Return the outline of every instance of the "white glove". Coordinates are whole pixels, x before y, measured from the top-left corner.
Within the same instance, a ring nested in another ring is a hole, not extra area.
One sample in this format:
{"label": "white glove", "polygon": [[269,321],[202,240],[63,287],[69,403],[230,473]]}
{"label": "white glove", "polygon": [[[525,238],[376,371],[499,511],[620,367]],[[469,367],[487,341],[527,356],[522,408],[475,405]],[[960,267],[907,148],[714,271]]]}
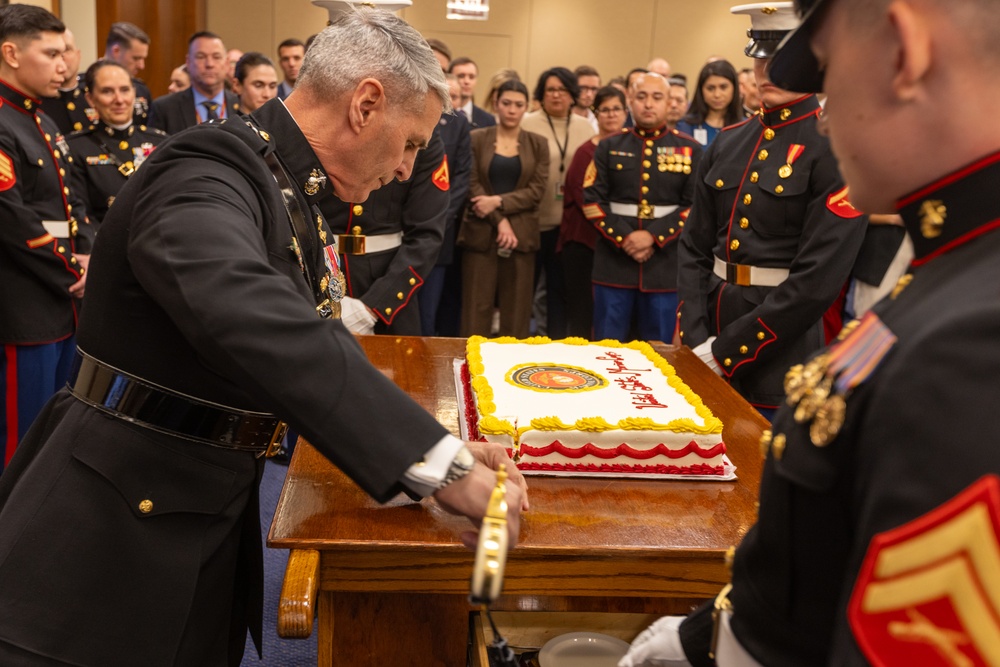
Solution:
{"label": "white glove", "polygon": [[618,667],[692,667],[684,653],[679,634],[679,628],[686,616],[665,616],[656,621],[642,632],[633,642],[628,652],[618,663]]}
{"label": "white glove", "polygon": [[361,334],[372,334],[377,320],[374,315],[363,302],[355,298],[344,296],[340,302],[342,310],[341,315],[342,322],[352,333]]}
{"label": "white glove", "polygon": [[694,348],[693,352],[718,375],[722,376],[722,372],[712,352],[712,345],[717,338],[713,336]]}

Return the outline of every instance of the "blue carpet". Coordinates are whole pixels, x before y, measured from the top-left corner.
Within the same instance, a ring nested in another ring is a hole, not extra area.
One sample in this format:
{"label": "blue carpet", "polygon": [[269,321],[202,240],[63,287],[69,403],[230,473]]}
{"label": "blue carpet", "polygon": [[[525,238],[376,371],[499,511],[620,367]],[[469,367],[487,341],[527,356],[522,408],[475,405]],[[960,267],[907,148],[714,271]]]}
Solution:
{"label": "blue carpet", "polygon": [[[308,639],[285,640],[278,637],[276,625],[278,602],[289,551],[264,548],[264,588],[263,659],[258,659],[256,650],[248,635],[242,667],[314,667],[317,662],[317,650],[316,627]],[[262,541],[266,538],[288,468],[268,461],[266,465],[260,489],[261,521]]]}

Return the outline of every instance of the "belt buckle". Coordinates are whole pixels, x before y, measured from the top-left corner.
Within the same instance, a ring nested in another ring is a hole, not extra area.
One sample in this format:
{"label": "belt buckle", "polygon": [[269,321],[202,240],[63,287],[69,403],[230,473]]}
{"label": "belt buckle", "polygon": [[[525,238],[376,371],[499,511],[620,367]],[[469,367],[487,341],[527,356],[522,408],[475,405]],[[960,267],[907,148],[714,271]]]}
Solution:
{"label": "belt buckle", "polygon": [[338,251],[343,254],[350,255],[362,255],[366,254],[366,250],[365,246],[366,236],[360,233],[361,229],[359,226],[355,226],[352,230],[351,234],[338,235]]}
{"label": "belt buckle", "polygon": [[258,458],[270,458],[275,456],[282,450],[282,442],[288,430],[288,423],[279,420],[276,425],[275,429],[265,450],[258,455]]}
{"label": "belt buckle", "polygon": [[741,286],[751,286],[751,266],[747,265],[726,263],[726,278],[727,282]]}
{"label": "belt buckle", "polygon": [[648,204],[640,204],[638,208],[638,218],[641,219],[648,220],[655,219],[654,214],[655,210],[653,206],[647,203]]}

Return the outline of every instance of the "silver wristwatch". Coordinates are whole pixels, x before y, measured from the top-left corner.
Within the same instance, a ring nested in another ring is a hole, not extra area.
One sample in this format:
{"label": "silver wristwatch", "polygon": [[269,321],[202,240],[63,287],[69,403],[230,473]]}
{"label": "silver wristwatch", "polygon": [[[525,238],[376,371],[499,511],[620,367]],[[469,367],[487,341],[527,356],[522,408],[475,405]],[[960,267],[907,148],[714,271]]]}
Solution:
{"label": "silver wristwatch", "polygon": [[467,447],[464,446],[459,449],[451,463],[445,476],[437,488],[440,489],[450,484],[463,478],[471,472],[475,464],[475,459],[472,453]]}

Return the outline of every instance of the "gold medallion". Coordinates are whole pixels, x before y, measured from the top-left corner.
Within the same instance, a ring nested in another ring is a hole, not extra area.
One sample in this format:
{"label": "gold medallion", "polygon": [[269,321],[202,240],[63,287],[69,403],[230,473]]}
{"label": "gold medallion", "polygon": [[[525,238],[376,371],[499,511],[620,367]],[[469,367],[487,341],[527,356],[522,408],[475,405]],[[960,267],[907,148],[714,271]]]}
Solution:
{"label": "gold medallion", "polygon": [[801,387],[803,378],[803,364],[796,364],[789,369],[784,378],[784,390],[787,396],[795,392]]}
{"label": "gold medallion", "polygon": [[667,172],[670,168],[666,163],[662,163],[658,165],[658,170],[661,172]]}
{"label": "gold medallion", "polygon": [[793,172],[793,168],[790,164],[786,164],[779,168],[778,173],[781,178],[787,178],[791,176]]}
{"label": "gold medallion", "polygon": [[833,379],[829,377],[825,377],[822,381],[805,394],[797,406],[794,414],[794,418],[797,423],[804,423],[813,418],[821,406],[829,396],[832,387]]}
{"label": "gold medallion", "polygon": [[827,399],[819,409],[810,427],[810,440],[816,447],[825,447],[837,436],[844,423],[846,412],[846,401],[843,396],[836,394]]}

